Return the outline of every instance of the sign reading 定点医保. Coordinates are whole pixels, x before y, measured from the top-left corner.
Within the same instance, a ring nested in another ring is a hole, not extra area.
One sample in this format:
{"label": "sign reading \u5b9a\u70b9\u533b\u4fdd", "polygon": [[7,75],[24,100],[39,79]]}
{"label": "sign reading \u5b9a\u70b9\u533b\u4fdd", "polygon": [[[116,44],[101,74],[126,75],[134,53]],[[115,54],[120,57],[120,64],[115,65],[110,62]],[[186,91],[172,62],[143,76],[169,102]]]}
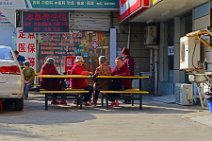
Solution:
{"label": "sign reading \u5b9a\u70b9\u533b\u4fdd", "polygon": [[0,7],[17,9],[23,8],[26,9],[44,9],[42,8],[49,9],[64,9],[62,10],[69,9],[105,9],[118,10],[118,0],[0,0]]}

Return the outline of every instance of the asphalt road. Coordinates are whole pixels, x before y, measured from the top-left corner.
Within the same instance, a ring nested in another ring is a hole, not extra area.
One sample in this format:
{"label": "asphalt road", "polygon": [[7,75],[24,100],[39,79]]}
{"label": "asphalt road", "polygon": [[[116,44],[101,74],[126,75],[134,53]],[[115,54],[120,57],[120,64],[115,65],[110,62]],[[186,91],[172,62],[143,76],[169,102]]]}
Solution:
{"label": "asphalt road", "polygon": [[[69,108],[49,107],[48,111],[44,111],[44,104],[43,97],[38,95],[30,95],[30,99],[25,101],[25,107],[23,112],[7,111],[0,113],[0,141],[180,141],[178,140],[187,141],[211,141],[212,129],[212,119],[207,119],[212,117],[207,110],[200,110],[198,106],[189,106],[185,107],[173,104],[167,104],[151,100],[151,97],[147,97],[144,103],[143,110],[139,110],[137,105],[134,107],[123,105],[119,108],[106,110],[101,107],[87,107],[80,110],[74,106]],[[205,121],[209,120],[204,123],[201,121]]]}

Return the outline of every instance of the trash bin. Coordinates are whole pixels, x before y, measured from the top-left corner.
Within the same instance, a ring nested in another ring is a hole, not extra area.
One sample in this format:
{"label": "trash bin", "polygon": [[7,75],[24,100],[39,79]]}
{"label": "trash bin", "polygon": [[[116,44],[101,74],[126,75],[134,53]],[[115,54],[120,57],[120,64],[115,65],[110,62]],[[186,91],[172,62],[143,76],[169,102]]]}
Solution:
{"label": "trash bin", "polygon": [[153,93],[154,87],[154,83],[153,79],[152,74],[151,72],[140,72],[139,75],[142,76],[148,76],[151,78],[145,79],[139,79],[141,80],[139,84],[139,87],[141,90],[148,91],[151,93]]}
{"label": "trash bin", "polygon": [[209,93],[206,93],[206,99],[208,100],[208,104],[209,112],[212,113],[212,93],[211,92],[207,92]]}
{"label": "trash bin", "polygon": [[208,104],[209,112],[212,113],[212,101],[208,101]]}

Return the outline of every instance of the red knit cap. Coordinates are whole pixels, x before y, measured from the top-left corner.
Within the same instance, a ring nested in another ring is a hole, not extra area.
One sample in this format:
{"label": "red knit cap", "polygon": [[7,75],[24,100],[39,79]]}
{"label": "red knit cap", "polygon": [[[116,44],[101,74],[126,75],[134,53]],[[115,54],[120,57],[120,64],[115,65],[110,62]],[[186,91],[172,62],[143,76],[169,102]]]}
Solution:
{"label": "red knit cap", "polygon": [[128,49],[124,47],[125,48],[123,48],[121,53],[124,55],[130,55],[130,53]]}

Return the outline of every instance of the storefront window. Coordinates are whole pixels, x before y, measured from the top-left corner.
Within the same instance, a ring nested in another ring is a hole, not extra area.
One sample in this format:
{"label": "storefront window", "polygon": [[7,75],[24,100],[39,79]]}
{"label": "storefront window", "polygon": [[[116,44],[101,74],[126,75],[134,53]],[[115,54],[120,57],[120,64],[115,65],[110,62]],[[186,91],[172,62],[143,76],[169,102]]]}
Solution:
{"label": "storefront window", "polygon": [[209,3],[205,3],[207,4],[204,4],[200,6],[195,8],[194,11],[193,19],[197,19],[205,16],[209,14]]}
{"label": "storefront window", "polygon": [[[93,72],[98,65],[98,58],[101,54],[102,55],[106,56],[109,60],[109,32],[87,31],[71,31],[70,33],[58,34],[51,34],[45,33],[37,34],[38,44],[37,42],[38,48],[38,69],[40,70],[41,65],[45,62],[46,58],[51,57],[55,59],[56,61],[56,66],[59,72],[64,72],[65,70],[65,59],[68,57],[73,57],[79,55],[83,57],[85,61],[85,68],[88,70]],[[71,69],[71,64],[70,67]]]}

